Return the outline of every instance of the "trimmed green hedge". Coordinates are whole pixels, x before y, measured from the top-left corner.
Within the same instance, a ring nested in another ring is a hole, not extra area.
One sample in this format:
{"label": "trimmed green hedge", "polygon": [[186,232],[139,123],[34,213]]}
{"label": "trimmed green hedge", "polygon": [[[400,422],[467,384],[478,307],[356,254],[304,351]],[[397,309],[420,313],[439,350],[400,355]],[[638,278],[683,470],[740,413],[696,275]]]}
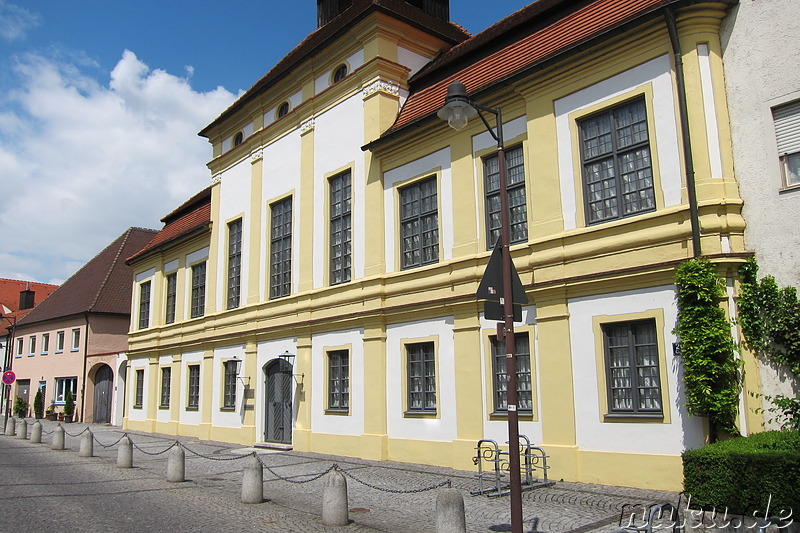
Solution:
{"label": "trimmed green hedge", "polygon": [[714,443],[695,450],[688,450],[683,453],[684,491],[691,496],[692,507],[700,506],[740,514],[750,514],[757,509],[763,513],[769,503],[770,514],[777,514],[782,509],[793,509],[796,513],[800,512],[800,433],[791,431],[771,431]]}

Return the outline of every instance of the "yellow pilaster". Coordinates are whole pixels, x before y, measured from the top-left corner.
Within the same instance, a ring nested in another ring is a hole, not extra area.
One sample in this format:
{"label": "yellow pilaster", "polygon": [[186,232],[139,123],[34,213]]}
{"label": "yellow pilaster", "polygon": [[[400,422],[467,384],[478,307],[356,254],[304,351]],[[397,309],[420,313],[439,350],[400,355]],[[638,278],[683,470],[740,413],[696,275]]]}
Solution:
{"label": "yellow pilaster", "polygon": [[479,210],[477,206],[478,201],[473,184],[476,178],[471,139],[470,135],[451,135],[452,142],[450,146],[452,163],[451,172],[453,205],[458,207],[454,210],[453,232],[454,230],[453,257],[471,256],[479,252],[479,232],[474,231],[478,224],[476,217]]}
{"label": "yellow pilaster", "polygon": [[151,428],[150,431],[154,431],[157,417],[157,412],[159,404],[160,380],[160,373],[159,360],[157,355],[153,355],[149,357],[147,372],[149,379],[145,381],[144,393],[147,397],[147,406],[146,423]]}
{"label": "yellow pilaster", "polygon": [[216,409],[216,399],[213,393],[214,355],[213,349],[205,349],[202,363],[201,374],[201,394],[200,399],[201,421],[198,438],[204,439],[208,439],[210,435],[213,409]]}
{"label": "yellow pilaster", "polygon": [[315,257],[316,253],[324,254],[323,250],[315,251],[314,242],[314,215],[315,211],[314,198],[314,175],[315,169],[314,162],[315,136],[312,128],[301,135],[300,187],[298,198],[301,230],[295,232],[300,238],[299,249],[300,253],[298,290],[302,293],[313,289],[313,266],[315,261],[323,259]]}
{"label": "yellow pilaster", "polygon": [[474,452],[475,443],[484,436],[482,395],[475,392],[483,390],[483,382],[480,347],[482,342],[480,332],[480,324],[478,320],[479,305],[476,301],[474,305],[459,306],[454,313],[454,350],[458,357],[458,362],[455,368],[456,411],[457,439],[453,444],[453,457],[470,457]]}
{"label": "yellow pilaster", "polygon": [[526,187],[527,200],[530,207],[528,214],[529,223],[528,230],[529,240],[535,240],[564,231],[564,223],[559,178],[557,138],[555,134],[556,126],[552,99],[530,95],[526,95],[526,110],[528,137],[525,164],[529,187]]}
{"label": "yellow pilaster", "polygon": [[182,355],[178,353],[173,356],[171,367],[170,398],[170,421],[174,426],[176,435],[178,431],[178,425],[180,417],[180,396],[182,377]]}
{"label": "yellow pilaster", "polygon": [[221,187],[219,181],[212,187],[211,202],[211,234],[208,260],[206,266],[206,272],[205,315],[216,313],[216,306],[218,270],[216,261],[219,251],[219,233],[224,224],[213,223],[220,221],[220,197]]}
{"label": "yellow pilaster", "polygon": [[258,378],[257,357],[257,344],[254,339],[248,339],[245,344],[244,361],[243,360],[244,369],[240,374],[244,379],[244,386],[242,402],[244,411],[244,415],[242,423],[242,431],[245,436],[249,434],[255,435],[255,387]]}
{"label": "yellow pilaster", "polygon": [[553,478],[578,479],[576,447],[575,408],[570,343],[569,316],[565,289],[554,289],[535,294],[538,330],[538,372],[541,377],[540,384],[541,409],[540,418],[542,425],[543,441],[553,459],[551,463],[557,471]]}
{"label": "yellow pilaster", "polygon": [[262,270],[261,261],[261,249],[266,240],[266,236],[262,235],[262,213],[265,208],[262,204],[263,162],[263,156],[259,155],[253,158],[251,168],[250,203],[250,220],[246,221],[249,225],[249,245],[247,294],[242,295],[248,305],[260,302],[260,282]]}
{"label": "yellow pilaster", "polygon": [[364,327],[364,371],[363,375],[364,391],[364,428],[363,443],[361,449],[363,458],[375,460],[386,460],[388,456],[387,421],[386,414],[386,342],[385,325],[381,322],[375,321]]}
{"label": "yellow pilaster", "polygon": [[309,436],[312,429],[311,424],[311,409],[310,392],[312,388],[314,377],[311,372],[312,350],[311,334],[307,331],[302,333],[298,333],[297,340],[297,351],[294,365],[293,373],[297,375],[303,374],[302,384],[295,383],[296,393],[294,398],[297,402],[297,413],[296,428],[301,430],[301,439],[303,434]]}

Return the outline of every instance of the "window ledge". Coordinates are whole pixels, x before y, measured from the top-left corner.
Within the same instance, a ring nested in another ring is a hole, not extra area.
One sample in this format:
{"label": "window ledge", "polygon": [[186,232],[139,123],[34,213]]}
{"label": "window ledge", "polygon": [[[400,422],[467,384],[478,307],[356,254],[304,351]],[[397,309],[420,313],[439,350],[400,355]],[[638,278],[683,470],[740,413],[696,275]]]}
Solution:
{"label": "window ledge", "polygon": [[800,191],[800,184],[793,184],[791,185],[785,186],[780,188],[779,190],[779,194],[792,193],[790,192]]}
{"label": "window ledge", "polygon": [[[133,408],[136,409],[142,409],[143,406],[141,405],[135,405],[137,404],[133,405]],[[57,404],[58,406],[58,403]]]}
{"label": "window ledge", "polygon": [[194,406],[190,406],[185,408],[186,411],[190,411],[195,412],[199,411],[199,407]]}
{"label": "window ledge", "polygon": [[632,422],[636,423],[637,422],[643,423],[652,422],[663,422],[664,418],[664,414],[648,413],[643,414],[621,413],[608,413],[603,416],[603,422],[617,422],[621,423]]}
{"label": "window ledge", "polygon": [[[508,416],[507,411],[496,411],[489,414],[490,420],[507,420]],[[529,411],[517,411],[519,421],[520,420],[529,421],[533,421],[534,419],[533,413]]]}
{"label": "window ledge", "polygon": [[168,405],[159,405],[158,409],[159,408],[161,410],[167,410],[171,407]]}
{"label": "window ledge", "polygon": [[229,412],[235,412],[236,408],[233,406],[228,407],[224,406],[222,407],[220,407],[220,411]]}
{"label": "window ledge", "polygon": [[437,415],[437,411],[433,410],[428,410],[424,411],[404,411],[404,417],[409,418],[435,418]]}
{"label": "window ledge", "polygon": [[349,416],[350,414],[349,409],[326,409],[324,412],[325,415],[344,416]]}

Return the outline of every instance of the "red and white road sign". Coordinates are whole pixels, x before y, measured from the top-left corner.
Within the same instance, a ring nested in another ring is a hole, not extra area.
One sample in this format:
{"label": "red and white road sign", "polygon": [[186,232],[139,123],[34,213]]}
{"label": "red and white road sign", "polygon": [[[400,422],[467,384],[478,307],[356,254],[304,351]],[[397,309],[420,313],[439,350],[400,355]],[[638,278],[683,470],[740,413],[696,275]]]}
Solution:
{"label": "red and white road sign", "polygon": [[7,385],[13,384],[16,378],[15,374],[13,371],[9,370],[9,371],[4,372],[2,376],[2,382]]}

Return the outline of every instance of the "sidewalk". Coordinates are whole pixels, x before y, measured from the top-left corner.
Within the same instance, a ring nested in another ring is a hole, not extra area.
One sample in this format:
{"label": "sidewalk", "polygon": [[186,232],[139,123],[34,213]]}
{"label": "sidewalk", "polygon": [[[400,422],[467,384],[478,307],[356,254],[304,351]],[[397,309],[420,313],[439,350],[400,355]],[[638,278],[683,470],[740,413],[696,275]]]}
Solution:
{"label": "sidewalk", "polygon": [[[477,488],[475,472],[407,463],[381,462],[313,453],[246,448],[234,444],[199,440],[192,438],[127,431],[134,445],[133,460],[135,468],[166,477],[168,451],[178,440],[185,449],[186,481],[218,494],[232,505],[241,505],[241,484],[244,461],[240,460],[255,452],[264,464],[264,497],[274,505],[314,516],[320,524],[324,476],[335,464],[347,476],[351,531],[430,532],[435,527],[436,489],[420,491],[450,480],[452,487],[463,492],[468,532],[510,531],[510,513],[508,497],[471,496],[469,492]],[[620,530],[618,522],[621,510],[654,503],[677,502],[677,493],[558,481],[554,486],[523,492],[523,515],[526,522],[525,531],[608,533]],[[94,455],[110,463],[116,463],[118,442],[126,432],[118,427],[74,423],[64,424],[66,448],[75,452],[80,449],[80,436],[88,426],[94,435]],[[42,447],[52,442],[52,433],[60,423],[42,420]],[[34,421],[28,418],[28,435]]]}

